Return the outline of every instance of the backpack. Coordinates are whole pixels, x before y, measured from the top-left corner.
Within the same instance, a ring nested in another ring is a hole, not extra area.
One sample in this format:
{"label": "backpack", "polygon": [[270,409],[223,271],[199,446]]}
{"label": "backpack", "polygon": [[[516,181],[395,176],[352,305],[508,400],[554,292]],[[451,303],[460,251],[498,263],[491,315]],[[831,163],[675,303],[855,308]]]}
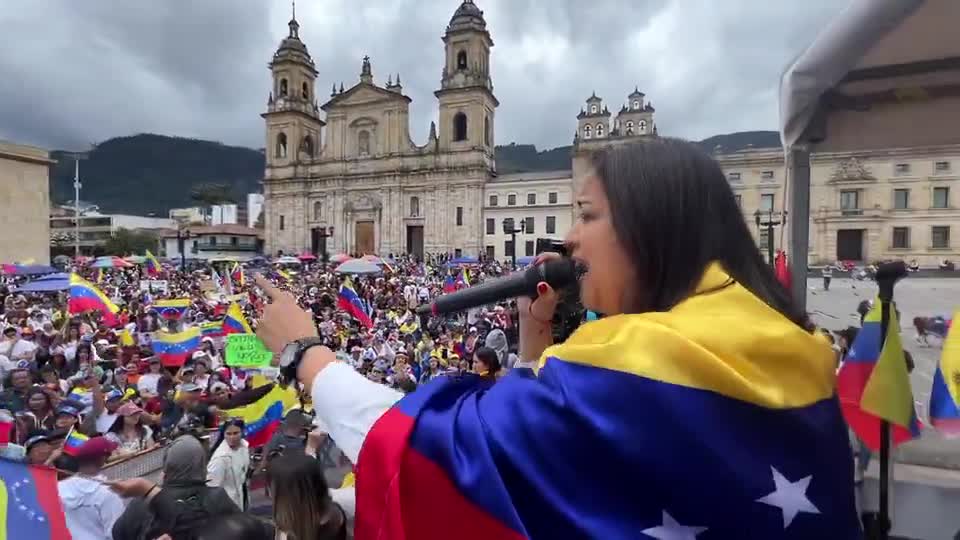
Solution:
{"label": "backpack", "polygon": [[197,487],[196,489],[177,497],[175,504],[177,509],[168,516],[159,516],[153,515],[151,522],[146,529],[145,539],[149,540],[158,538],[166,533],[174,540],[194,540],[206,522],[212,517],[205,504],[205,499],[208,494],[208,487]]}

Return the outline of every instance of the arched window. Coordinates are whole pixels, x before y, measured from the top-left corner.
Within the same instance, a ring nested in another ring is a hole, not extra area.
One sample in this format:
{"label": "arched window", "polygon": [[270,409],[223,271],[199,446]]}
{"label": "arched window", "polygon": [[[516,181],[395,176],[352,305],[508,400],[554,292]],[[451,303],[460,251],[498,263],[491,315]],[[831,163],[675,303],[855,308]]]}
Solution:
{"label": "arched window", "polygon": [[410,217],[419,217],[420,213],[420,202],[418,197],[412,196],[410,199]]}
{"label": "arched window", "polygon": [[303,99],[309,101],[310,97],[309,87],[307,82],[303,82],[302,85],[301,91],[301,95]]}
{"label": "arched window", "polygon": [[320,221],[322,217],[322,201],[315,201],[313,207],[313,217],[314,221]]}
{"label": "arched window", "polygon": [[603,137],[604,133],[604,131],[603,124],[597,124],[596,127],[596,137],[601,138],[599,137]]}
{"label": "arched window", "polygon": [[484,142],[486,146],[492,146],[490,120],[488,116],[484,118]]}
{"label": "arched window", "polygon": [[590,125],[585,125],[583,129],[584,133],[583,134],[585,139],[590,139],[592,136],[592,129]]}
{"label": "arched window", "polygon": [[646,123],[644,120],[640,120],[638,124],[639,133],[641,134],[645,134],[646,132]]}
{"label": "arched window", "polygon": [[634,100],[632,104],[633,111],[634,110],[639,110],[640,108],[640,104],[639,100]]}
{"label": "arched window", "polygon": [[314,146],[313,141],[311,135],[306,135],[303,140],[301,147],[301,151],[310,157],[314,157]]}
{"label": "arched window", "polygon": [[453,139],[455,141],[467,141],[467,130],[468,126],[467,121],[467,117],[464,113],[460,112],[453,117],[453,130],[454,134]]}
{"label": "arched window", "polygon": [[276,142],[275,155],[278,158],[287,158],[287,139],[286,134],[282,132],[278,134]]}
{"label": "arched window", "polygon": [[370,133],[365,130],[361,130],[358,135],[358,148],[360,156],[370,155]]}
{"label": "arched window", "polygon": [[626,124],[626,134],[629,135],[633,135],[634,124],[633,121],[628,121]]}
{"label": "arched window", "polygon": [[287,96],[288,94],[288,83],[287,79],[284,78],[280,80],[279,93],[280,96]]}
{"label": "arched window", "polygon": [[457,53],[457,70],[460,71],[466,70],[468,68],[467,57],[467,52],[462,50]]}
{"label": "arched window", "polygon": [[591,114],[596,114],[598,111],[598,106],[594,104],[595,105],[591,105]]}

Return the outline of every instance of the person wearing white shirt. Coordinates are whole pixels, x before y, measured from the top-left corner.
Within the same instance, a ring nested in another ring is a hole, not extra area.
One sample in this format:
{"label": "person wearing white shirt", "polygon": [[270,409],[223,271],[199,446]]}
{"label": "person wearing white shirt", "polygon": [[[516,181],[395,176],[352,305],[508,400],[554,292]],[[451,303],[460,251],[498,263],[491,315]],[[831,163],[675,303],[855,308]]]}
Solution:
{"label": "person wearing white shirt", "polygon": [[69,456],[61,456],[57,462],[59,469],[65,467],[84,476],[73,476],[58,482],[58,492],[63,507],[67,527],[73,540],[103,540],[111,538],[113,525],[123,513],[126,507],[125,501],[105,484],[105,478],[99,475],[101,468],[115,448],[115,444],[102,437],[95,437],[82,444],[75,459],[65,459]]}
{"label": "person wearing white shirt", "polygon": [[163,368],[159,358],[155,357],[150,357],[149,364],[148,373],[141,375],[138,381],[137,386],[138,392],[145,397],[152,397],[156,396],[158,391],[157,387],[158,383],[163,376]]}
{"label": "person wearing white shirt", "polygon": [[249,445],[243,437],[244,424],[242,420],[233,419],[225,422],[221,428],[221,436],[215,447],[207,467],[207,475],[208,485],[212,487],[222,487],[233,502],[242,510],[247,509],[247,475],[250,465]]}

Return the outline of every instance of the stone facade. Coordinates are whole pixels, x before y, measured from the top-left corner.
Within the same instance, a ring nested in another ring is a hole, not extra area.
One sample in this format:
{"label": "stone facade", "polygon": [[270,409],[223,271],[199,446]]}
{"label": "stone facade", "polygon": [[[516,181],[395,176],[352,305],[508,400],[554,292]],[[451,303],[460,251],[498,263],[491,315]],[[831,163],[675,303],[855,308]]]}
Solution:
{"label": "stone facade", "polygon": [[[843,260],[869,261],[890,259],[915,260],[923,267],[935,267],[943,258],[957,261],[960,247],[960,145],[904,148],[814,154],[811,158],[811,182],[809,263],[820,264]],[[786,178],[783,152],[779,149],[755,149],[741,152],[715,155],[725,172],[761,247],[766,246],[766,238],[755,225],[755,214],[759,210],[764,221],[770,208],[775,211],[774,221],[780,220],[779,212],[784,211]],[[789,228],[775,227],[774,243],[777,248],[788,245]]]}
{"label": "stone facade", "polygon": [[24,261],[32,261],[37,264],[48,264],[50,256],[49,246],[50,228],[49,167],[53,163],[47,151],[37,148],[0,141],[0,230],[5,231],[0,236],[0,262],[9,263]]}
{"label": "stone facade", "polygon": [[320,106],[313,91],[318,72],[299,36],[299,25],[295,18],[289,22],[289,36],[282,41],[270,64],[274,83],[265,114],[267,159],[264,184],[266,249],[268,253],[286,252],[412,253],[453,252],[476,255],[483,249],[483,186],[495,176],[494,147],[494,113],[497,106],[489,71],[490,50],[493,44],[481,12],[471,0],[466,0],[455,12],[443,38],[446,52],[440,87],[436,94],[439,106],[439,128],[433,124],[426,144],[416,145],[409,136],[409,99],[404,93],[399,74],[389,75],[385,86],[375,83],[371,60],[364,57],[358,82],[348,89],[334,86],[328,101]]}

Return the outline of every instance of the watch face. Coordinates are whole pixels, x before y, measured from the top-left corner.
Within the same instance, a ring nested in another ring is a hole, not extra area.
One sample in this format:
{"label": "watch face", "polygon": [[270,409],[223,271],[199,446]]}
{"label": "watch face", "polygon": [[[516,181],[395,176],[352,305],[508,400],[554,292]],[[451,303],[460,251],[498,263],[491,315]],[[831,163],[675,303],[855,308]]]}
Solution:
{"label": "watch face", "polygon": [[295,342],[291,342],[285,346],[280,355],[279,367],[282,368],[286,367],[292,364],[296,358],[296,354],[299,349],[299,344]]}

